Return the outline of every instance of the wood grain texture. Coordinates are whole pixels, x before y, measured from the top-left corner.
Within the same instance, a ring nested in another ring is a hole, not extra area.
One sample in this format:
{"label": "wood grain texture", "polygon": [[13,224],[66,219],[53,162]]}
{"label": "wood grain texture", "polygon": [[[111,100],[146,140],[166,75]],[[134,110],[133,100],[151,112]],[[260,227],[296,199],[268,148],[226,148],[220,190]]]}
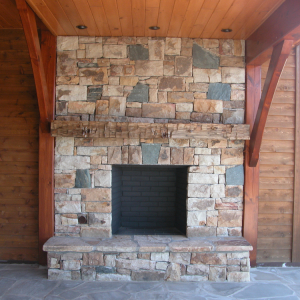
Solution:
{"label": "wood grain texture", "polygon": [[[54,139],[49,132],[43,132],[40,123],[39,138],[39,263],[43,265],[47,265],[47,255],[42,248],[45,242],[54,235]],[[55,86],[56,64],[56,37],[52,35],[49,31],[42,30],[41,35],[41,54],[46,76],[47,90],[49,92],[48,115],[52,121],[54,117],[55,99]]]}
{"label": "wood grain texture", "polygon": [[[257,245],[258,223],[258,208],[259,186],[259,163],[254,167],[250,167],[249,163],[250,153],[250,141],[246,141],[245,158],[244,166],[245,170],[244,197],[244,207],[243,230],[243,235],[253,247],[253,249],[250,253],[251,266],[255,266],[256,264]],[[256,66],[248,65],[246,69],[246,123],[250,125],[250,130],[252,130],[254,123],[261,95],[261,66]]]}
{"label": "wood grain texture", "polygon": [[[258,225],[258,243],[257,262],[261,263],[266,262],[291,262],[292,244],[293,229],[294,191],[295,131],[295,93],[291,91],[284,92],[280,87],[288,80],[295,84],[295,76],[291,74],[291,70],[295,70],[294,50],[292,51],[284,68],[276,90],[274,96],[275,101],[271,105],[264,132],[260,154],[259,204]],[[262,65],[262,76],[266,77],[269,61]]]}
{"label": "wood grain texture", "polygon": [[[38,258],[38,135],[39,117],[38,104],[34,84],[34,79],[31,77],[27,77],[28,83],[25,90],[18,82],[24,78],[24,74],[33,74],[27,45],[24,45],[25,37],[23,30],[0,30],[0,49],[2,48],[4,52],[9,53],[8,57],[15,57],[8,61],[3,56],[0,60],[0,65],[6,68],[6,75],[15,79],[9,87],[5,86],[5,81],[0,82],[0,90],[5,90],[6,92],[1,94],[0,99],[1,108],[0,117],[0,194],[0,260],[26,261],[37,262]],[[7,40],[10,40],[10,48],[7,47]]]}
{"label": "wood grain texture", "polygon": [[257,112],[253,128],[250,139],[250,159],[249,164],[253,167],[257,164],[259,157],[259,153],[263,134],[269,110],[280,76],[286,61],[291,51],[293,45],[293,41],[289,40],[285,40],[274,47],[271,59],[263,89],[259,106]]}
{"label": "wood grain texture", "polygon": [[[247,1],[243,0],[132,0],[125,1],[117,0],[106,1],[101,0],[27,0],[28,3],[52,33],[56,35],[89,35],[112,36],[148,36],[152,37],[159,36],[204,38],[245,39],[260,26],[263,22],[284,0],[266,0],[262,3],[258,0]],[[76,26],[80,21],[89,27],[85,30],[79,32]],[[234,32],[226,34],[220,31],[224,28],[232,28]],[[159,25],[160,30],[156,31],[149,30],[149,26]]]}
{"label": "wood grain texture", "polygon": [[300,132],[300,103],[299,105],[300,97],[300,48],[298,45],[296,48],[296,105],[295,109],[296,113],[295,122],[295,151],[294,186],[294,197],[293,232],[293,239],[292,258],[292,262],[300,262],[300,188],[299,184],[300,178],[300,136],[299,138]]}

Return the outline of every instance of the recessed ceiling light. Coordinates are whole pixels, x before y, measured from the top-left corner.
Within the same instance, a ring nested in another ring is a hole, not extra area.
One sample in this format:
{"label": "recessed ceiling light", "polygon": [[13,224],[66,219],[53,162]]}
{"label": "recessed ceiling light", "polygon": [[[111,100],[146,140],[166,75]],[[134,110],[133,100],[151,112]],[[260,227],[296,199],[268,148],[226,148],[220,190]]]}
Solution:
{"label": "recessed ceiling light", "polygon": [[228,28],[224,29],[221,29],[221,31],[227,33],[232,32],[232,29]]}
{"label": "recessed ceiling light", "polygon": [[150,26],[149,29],[152,30],[158,30],[161,28],[157,26]]}
{"label": "recessed ceiling light", "polygon": [[84,25],[77,25],[79,26],[75,26],[79,29],[86,29],[88,27]]}

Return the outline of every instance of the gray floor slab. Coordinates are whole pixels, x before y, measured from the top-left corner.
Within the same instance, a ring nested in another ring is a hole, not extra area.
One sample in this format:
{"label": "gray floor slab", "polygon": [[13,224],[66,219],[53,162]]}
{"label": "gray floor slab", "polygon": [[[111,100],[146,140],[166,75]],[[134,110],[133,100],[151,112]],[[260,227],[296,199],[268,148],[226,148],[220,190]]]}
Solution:
{"label": "gray floor slab", "polygon": [[47,280],[47,272],[46,268],[35,265],[0,264],[0,300],[37,300],[41,299],[52,300],[99,300],[192,300],[213,300],[217,299],[224,300],[240,299],[283,300],[293,300],[300,299],[300,268],[255,268],[251,269],[251,281],[248,283],[224,283],[202,282],[198,283],[192,282],[97,282],[71,281],[51,281]]}

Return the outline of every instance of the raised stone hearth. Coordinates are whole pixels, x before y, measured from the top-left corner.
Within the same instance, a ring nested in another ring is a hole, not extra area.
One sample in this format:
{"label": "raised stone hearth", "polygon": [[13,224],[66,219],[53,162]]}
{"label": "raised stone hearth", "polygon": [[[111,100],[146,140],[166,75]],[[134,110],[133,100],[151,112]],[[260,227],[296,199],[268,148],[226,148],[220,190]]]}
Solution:
{"label": "raised stone hearth", "polygon": [[153,281],[163,280],[172,281],[213,281],[220,282],[224,281],[237,282],[250,280],[250,269],[249,252],[253,248],[243,237],[203,238],[188,238],[181,236],[157,236],[145,235],[143,236],[115,236],[110,239],[95,239],[52,237],[44,246],[44,251],[48,251],[48,278],[54,280],[66,279],[71,280],[81,279],[85,280],[116,281],[140,281],[144,280]]}

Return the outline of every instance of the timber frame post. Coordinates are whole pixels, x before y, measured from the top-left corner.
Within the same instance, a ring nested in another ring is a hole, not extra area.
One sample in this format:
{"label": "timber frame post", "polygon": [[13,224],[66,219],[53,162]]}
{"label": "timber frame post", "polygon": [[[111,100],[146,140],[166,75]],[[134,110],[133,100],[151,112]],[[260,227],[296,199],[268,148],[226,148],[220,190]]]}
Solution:
{"label": "timber frame post", "polygon": [[47,265],[47,259],[46,252],[42,250],[43,245],[48,239],[54,235],[54,143],[54,139],[50,133],[50,123],[54,118],[55,92],[56,58],[56,37],[51,34],[48,30],[41,30],[41,44],[39,38],[36,21],[35,14],[27,4],[25,0],[16,0],[17,7],[20,15],[27,43],[33,71],[38,101],[40,115],[39,136],[39,241],[38,245],[39,249],[39,263],[43,265]]}

